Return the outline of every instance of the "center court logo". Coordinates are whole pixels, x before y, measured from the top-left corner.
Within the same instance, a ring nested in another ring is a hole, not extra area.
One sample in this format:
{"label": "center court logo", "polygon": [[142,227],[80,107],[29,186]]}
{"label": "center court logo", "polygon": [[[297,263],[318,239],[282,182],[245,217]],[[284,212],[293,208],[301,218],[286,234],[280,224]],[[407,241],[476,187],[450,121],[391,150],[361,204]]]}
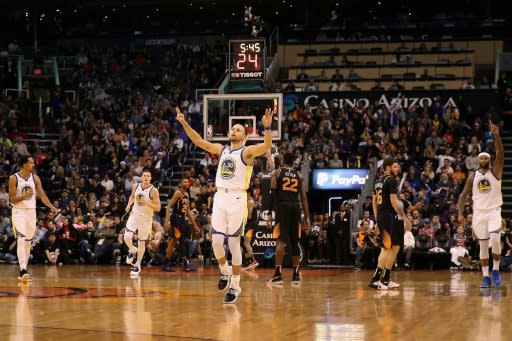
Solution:
{"label": "center court logo", "polygon": [[235,160],[229,157],[225,159],[224,159],[221,165],[221,170],[220,174],[222,179],[227,180],[229,180],[233,178],[235,173],[236,168],[236,164]]}

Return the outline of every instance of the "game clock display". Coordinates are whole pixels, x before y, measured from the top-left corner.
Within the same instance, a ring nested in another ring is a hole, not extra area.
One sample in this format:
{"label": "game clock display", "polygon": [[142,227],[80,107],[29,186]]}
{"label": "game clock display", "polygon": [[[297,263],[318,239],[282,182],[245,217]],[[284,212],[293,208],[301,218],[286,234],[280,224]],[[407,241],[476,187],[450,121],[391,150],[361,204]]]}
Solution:
{"label": "game clock display", "polygon": [[236,80],[264,79],[265,65],[264,56],[265,58],[265,41],[259,39],[257,40],[231,40],[229,45],[230,65],[230,80]]}

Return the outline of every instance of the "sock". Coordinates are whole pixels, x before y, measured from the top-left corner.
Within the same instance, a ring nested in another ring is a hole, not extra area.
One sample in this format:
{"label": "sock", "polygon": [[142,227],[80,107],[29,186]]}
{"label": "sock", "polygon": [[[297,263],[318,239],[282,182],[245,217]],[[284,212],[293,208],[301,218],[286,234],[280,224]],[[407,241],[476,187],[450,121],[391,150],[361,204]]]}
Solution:
{"label": "sock", "polygon": [[390,274],[391,270],[387,269],[384,269],[383,272],[382,282],[385,286],[386,285],[389,283],[390,279]]}
{"label": "sock", "polygon": [[26,266],[28,267],[28,264],[30,260],[31,242],[32,241],[25,241],[24,247],[25,247]]}
{"label": "sock", "polygon": [[224,264],[220,264],[220,263],[219,261],[219,266],[221,273],[221,274],[226,275],[230,274],[229,273],[227,260]]}
{"label": "sock", "polygon": [[293,266],[293,273],[295,274],[299,274],[299,265],[295,265],[297,266]]}
{"label": "sock", "polygon": [[281,276],[281,265],[276,265],[275,268],[275,273],[274,277]]}
{"label": "sock", "polygon": [[27,266],[28,260],[26,256],[26,252],[25,245],[26,241],[22,238],[18,238],[17,241],[17,253],[20,270],[26,270]]}
{"label": "sock", "polygon": [[231,286],[237,288],[239,288],[240,280],[240,275],[232,275],[231,278]]}
{"label": "sock", "polygon": [[484,277],[489,276],[489,266],[487,265],[488,266],[484,266],[480,267],[482,268],[482,272]]}
{"label": "sock", "polygon": [[377,268],[372,278],[371,282],[379,281],[383,270],[382,268]]}
{"label": "sock", "polygon": [[492,263],[493,263],[492,268],[493,272],[495,269],[496,271],[500,271],[500,260],[493,259]]}

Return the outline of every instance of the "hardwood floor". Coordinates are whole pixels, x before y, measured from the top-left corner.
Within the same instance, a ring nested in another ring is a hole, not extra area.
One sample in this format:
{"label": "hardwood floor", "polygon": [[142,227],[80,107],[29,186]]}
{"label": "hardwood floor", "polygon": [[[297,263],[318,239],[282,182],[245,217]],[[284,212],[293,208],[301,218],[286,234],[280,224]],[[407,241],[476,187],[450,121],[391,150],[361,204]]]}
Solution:
{"label": "hardwood floor", "polygon": [[216,267],[199,268],[197,272],[187,273],[179,270],[173,273],[160,272],[159,267],[144,268],[139,279],[130,279],[128,266],[56,266],[35,265],[28,267],[34,279],[31,285],[21,285],[16,277],[19,269],[14,265],[0,265],[0,323],[1,328],[0,340],[89,340],[358,340],[509,340],[512,333],[510,321],[512,306],[508,292],[512,277],[511,273],[502,273],[503,285],[481,291],[479,287],[481,276],[480,272],[420,271],[395,271],[392,278],[401,284],[400,290],[379,291],[366,287],[372,272],[347,269],[304,269],[301,287],[290,286],[291,269],[284,269],[285,284],[280,288],[266,286],[266,281],[274,270],[269,268],[243,273],[241,281],[242,293],[234,305],[223,305],[224,292],[217,291],[218,271]]}

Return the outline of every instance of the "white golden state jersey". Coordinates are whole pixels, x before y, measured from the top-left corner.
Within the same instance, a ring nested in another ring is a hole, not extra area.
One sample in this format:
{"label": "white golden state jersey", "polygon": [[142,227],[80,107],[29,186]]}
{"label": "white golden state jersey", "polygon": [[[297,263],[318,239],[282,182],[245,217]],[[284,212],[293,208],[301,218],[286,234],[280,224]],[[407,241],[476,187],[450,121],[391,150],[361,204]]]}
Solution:
{"label": "white golden state jersey", "polygon": [[151,218],[153,217],[153,209],[147,206],[140,203],[140,198],[145,197],[149,200],[151,200],[150,194],[153,187],[152,185],[145,189],[142,188],[142,184],[138,182],[135,192],[135,201],[132,209],[132,213],[137,215],[146,217]]}
{"label": "white golden state jersey", "polygon": [[478,170],[474,172],[474,177],[472,191],[473,209],[483,210],[496,208],[502,206],[503,202],[501,188],[501,180],[498,180],[494,174],[489,170],[484,174]]}
{"label": "white golden state jersey", "polygon": [[251,165],[247,165],[243,159],[242,153],[246,146],[233,150],[229,146],[225,146],[220,153],[219,162],[216,175],[216,187],[220,188],[236,190],[246,190],[248,189],[253,167]]}
{"label": "white golden state jersey", "polygon": [[31,199],[27,200],[23,200],[11,205],[14,207],[17,208],[27,208],[36,209],[36,188],[35,184],[34,175],[30,174],[26,179],[22,177],[19,173],[15,173],[16,178],[17,182],[16,187],[16,195],[21,196],[28,192],[34,193]]}

